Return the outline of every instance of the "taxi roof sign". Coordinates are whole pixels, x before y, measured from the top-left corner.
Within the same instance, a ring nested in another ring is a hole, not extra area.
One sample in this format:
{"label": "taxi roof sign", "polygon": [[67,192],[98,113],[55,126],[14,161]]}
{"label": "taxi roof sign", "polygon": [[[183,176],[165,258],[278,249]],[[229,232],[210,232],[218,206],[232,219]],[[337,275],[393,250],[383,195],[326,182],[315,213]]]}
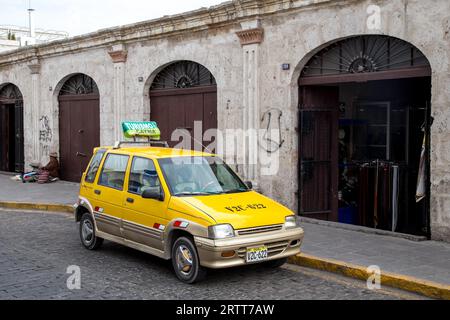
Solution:
{"label": "taxi roof sign", "polygon": [[159,130],[156,122],[123,122],[122,127],[125,137],[129,139],[145,137],[151,140],[160,140],[161,136],[160,128]]}

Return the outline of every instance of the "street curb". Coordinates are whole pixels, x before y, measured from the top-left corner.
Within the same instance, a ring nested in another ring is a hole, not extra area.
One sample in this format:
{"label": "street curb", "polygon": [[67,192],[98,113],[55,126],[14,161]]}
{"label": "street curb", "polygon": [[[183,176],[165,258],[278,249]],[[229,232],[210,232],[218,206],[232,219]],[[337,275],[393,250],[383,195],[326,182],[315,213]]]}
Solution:
{"label": "street curb", "polygon": [[[417,293],[430,298],[450,300],[450,286],[416,278],[404,275],[386,272],[382,272],[381,277],[381,284],[387,286],[415,293]],[[301,266],[339,274],[348,277],[365,281],[369,279],[373,274],[372,272],[368,272],[368,267],[361,266],[332,259],[321,258],[302,253],[289,259],[289,263]]]}
{"label": "street curb", "polygon": [[53,212],[74,213],[74,207],[70,205],[56,204],[42,204],[32,203],[10,202],[0,202],[0,208],[16,210],[21,210],[44,211]]}

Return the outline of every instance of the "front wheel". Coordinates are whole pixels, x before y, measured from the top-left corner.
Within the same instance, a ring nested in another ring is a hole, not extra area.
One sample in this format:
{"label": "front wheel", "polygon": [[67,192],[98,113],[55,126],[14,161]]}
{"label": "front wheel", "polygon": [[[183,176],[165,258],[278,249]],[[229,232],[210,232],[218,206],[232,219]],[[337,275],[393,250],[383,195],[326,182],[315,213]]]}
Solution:
{"label": "front wheel", "polygon": [[192,284],[203,280],[206,275],[206,270],[202,267],[201,267],[197,251],[193,242],[190,238],[184,237],[179,237],[174,243],[172,247],[172,262],[174,270],[178,278],[183,282],[188,284]]}
{"label": "front wheel", "polygon": [[91,213],[85,213],[82,217],[80,223],[80,238],[83,245],[86,249],[91,250],[95,250],[99,248],[103,243],[103,239],[96,236],[95,227],[93,219]]}

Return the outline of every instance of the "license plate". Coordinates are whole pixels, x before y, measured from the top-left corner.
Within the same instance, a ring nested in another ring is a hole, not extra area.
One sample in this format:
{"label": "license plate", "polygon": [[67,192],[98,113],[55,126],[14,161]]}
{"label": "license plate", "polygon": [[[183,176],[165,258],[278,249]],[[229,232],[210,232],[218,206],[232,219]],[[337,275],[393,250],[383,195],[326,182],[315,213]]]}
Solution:
{"label": "license plate", "polygon": [[268,259],[268,248],[264,246],[265,247],[253,248],[248,248],[247,251],[246,262],[249,263],[254,263],[263,261]]}

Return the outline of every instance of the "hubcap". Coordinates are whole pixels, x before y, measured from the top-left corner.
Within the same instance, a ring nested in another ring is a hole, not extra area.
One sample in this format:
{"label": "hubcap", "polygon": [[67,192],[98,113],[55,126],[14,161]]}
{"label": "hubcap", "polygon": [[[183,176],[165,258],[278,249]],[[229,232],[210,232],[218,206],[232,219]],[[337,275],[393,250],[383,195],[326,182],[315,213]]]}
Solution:
{"label": "hubcap", "polygon": [[177,250],[176,255],[176,261],[178,269],[181,273],[187,276],[191,271],[193,267],[193,260],[191,251],[184,245],[180,245]]}
{"label": "hubcap", "polygon": [[88,220],[85,220],[82,225],[82,237],[84,242],[88,245],[92,243],[93,239],[93,235],[94,235],[92,223]]}

